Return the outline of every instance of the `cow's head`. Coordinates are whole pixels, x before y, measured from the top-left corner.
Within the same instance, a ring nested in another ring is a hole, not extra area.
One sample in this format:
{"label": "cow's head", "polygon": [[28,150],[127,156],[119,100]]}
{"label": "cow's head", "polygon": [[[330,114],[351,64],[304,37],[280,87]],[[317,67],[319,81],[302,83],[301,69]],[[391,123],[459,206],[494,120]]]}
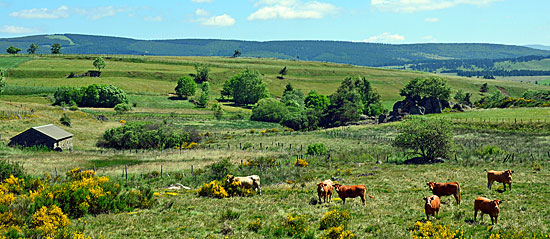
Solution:
{"label": "cow's head", "polygon": [[424,197],[423,199],[425,200],[426,204],[431,204],[431,201],[434,200],[434,196],[430,196],[428,197]]}
{"label": "cow's head", "polygon": [[491,203],[491,204],[496,212],[499,212],[500,211],[500,207],[499,204],[503,202],[499,200],[493,200]]}
{"label": "cow's head", "polygon": [[338,193],[340,190],[341,185],[337,183],[333,185],[334,188]]}
{"label": "cow's head", "polygon": [[226,176],[227,180],[228,183],[232,183],[234,179],[234,176],[229,174]]}
{"label": "cow's head", "polygon": [[427,184],[431,190],[433,190],[435,186],[435,183],[433,182],[428,182]]}
{"label": "cow's head", "polygon": [[514,171],[513,171],[509,169],[509,170],[504,171],[504,175],[508,177],[511,177],[512,173],[514,173]]}
{"label": "cow's head", "polygon": [[325,192],[325,188],[326,184],[325,185],[322,181],[321,183],[318,183],[317,186],[318,191],[323,192]]}

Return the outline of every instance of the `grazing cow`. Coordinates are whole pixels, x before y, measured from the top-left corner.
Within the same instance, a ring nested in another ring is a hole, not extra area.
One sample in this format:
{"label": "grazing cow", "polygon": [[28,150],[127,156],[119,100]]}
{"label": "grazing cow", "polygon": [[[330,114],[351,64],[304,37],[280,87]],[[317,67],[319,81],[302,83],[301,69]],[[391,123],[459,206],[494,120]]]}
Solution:
{"label": "grazing cow", "polygon": [[490,215],[492,224],[497,223],[498,217],[498,215],[500,211],[500,207],[499,204],[503,201],[497,200],[491,200],[487,198],[483,197],[479,197],[475,199],[474,210],[475,210],[474,215],[474,222],[477,218],[477,215],[478,211],[481,211],[481,220],[483,220],[483,216],[484,214],[488,214]]}
{"label": "grazing cow", "polygon": [[431,196],[422,198],[425,200],[425,213],[428,221],[430,215],[434,217],[435,217],[435,215],[439,213],[440,205],[440,199],[437,195],[433,195]]}
{"label": "grazing cow", "polygon": [[317,190],[319,199],[319,203],[322,203],[321,198],[323,198],[325,203],[327,202],[327,197],[329,203],[331,202],[333,191],[333,182],[329,179],[327,180],[325,180],[317,184]]}
{"label": "grazing cow", "polygon": [[[342,200],[344,205],[345,203],[345,199],[347,198],[351,198],[360,197],[362,201],[362,204],[365,205],[365,194],[367,190],[367,189],[364,185],[360,185],[346,186],[338,184],[334,184],[334,187],[339,196]],[[367,195],[371,198],[375,198],[373,196],[369,195]]]}
{"label": "grazing cow", "polygon": [[440,183],[428,182],[427,184],[434,194],[440,197],[449,195],[453,195],[455,198],[458,205],[460,205],[461,201],[461,197],[460,186],[457,182],[445,183]]}
{"label": "grazing cow", "polygon": [[510,191],[511,189],[512,177],[512,173],[514,173],[515,172],[511,170],[501,171],[487,171],[487,169],[483,170],[487,172],[488,186],[488,188],[491,189],[491,187],[494,181],[498,182],[503,183],[504,187],[504,191],[506,191],[506,184],[510,185],[509,186]]}
{"label": "grazing cow", "polygon": [[228,183],[232,183],[234,181],[240,182],[241,184],[244,188],[252,188],[257,191],[258,191],[259,195],[261,195],[260,178],[258,175],[254,175],[241,177],[236,177],[232,175],[227,175],[227,181]]}

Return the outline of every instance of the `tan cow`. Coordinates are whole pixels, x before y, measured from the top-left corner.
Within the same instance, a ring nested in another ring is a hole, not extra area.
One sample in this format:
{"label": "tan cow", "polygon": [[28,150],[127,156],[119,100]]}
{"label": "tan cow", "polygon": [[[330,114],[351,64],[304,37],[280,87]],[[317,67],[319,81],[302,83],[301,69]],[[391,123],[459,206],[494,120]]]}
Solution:
{"label": "tan cow", "polygon": [[434,217],[439,213],[440,205],[440,199],[437,195],[433,195],[431,196],[422,198],[425,200],[425,213],[428,221],[430,219],[429,217],[430,215]]}
{"label": "tan cow", "polygon": [[[347,198],[351,198],[360,197],[362,201],[363,207],[365,204],[365,195],[367,190],[366,186],[362,185],[345,186],[343,185],[338,184],[334,184],[334,187],[339,196],[342,200],[344,205],[345,203],[345,199]],[[369,195],[367,195],[371,198],[375,198],[373,196]]]}
{"label": "tan cow", "polygon": [[317,184],[317,190],[319,199],[319,203],[322,203],[321,198],[323,198],[325,203],[327,202],[327,198],[329,203],[331,202],[333,191],[333,182],[329,179],[327,179]]}
{"label": "tan cow", "polygon": [[487,171],[487,169],[483,170],[487,172],[488,186],[490,190],[494,181],[498,182],[503,183],[504,187],[504,191],[506,191],[506,184],[510,185],[509,186],[510,191],[511,189],[512,177],[512,173],[514,173],[515,172],[511,170],[501,171]]}
{"label": "tan cow", "polygon": [[440,197],[449,195],[453,195],[458,205],[460,205],[461,201],[461,197],[460,186],[457,182],[444,183],[440,183],[428,182],[427,184],[434,194]]}
{"label": "tan cow", "polygon": [[483,197],[479,197],[475,199],[474,210],[474,222],[477,218],[477,215],[478,211],[481,211],[481,220],[483,220],[483,216],[484,214],[488,214],[490,215],[492,224],[497,223],[498,219],[498,215],[500,211],[500,207],[499,204],[503,201],[497,200],[491,200],[487,198]]}
{"label": "tan cow", "polygon": [[254,175],[241,177],[236,177],[232,175],[227,175],[227,181],[228,183],[232,183],[234,181],[240,182],[243,187],[246,188],[252,188],[257,191],[259,195],[261,195],[260,178],[258,175]]}

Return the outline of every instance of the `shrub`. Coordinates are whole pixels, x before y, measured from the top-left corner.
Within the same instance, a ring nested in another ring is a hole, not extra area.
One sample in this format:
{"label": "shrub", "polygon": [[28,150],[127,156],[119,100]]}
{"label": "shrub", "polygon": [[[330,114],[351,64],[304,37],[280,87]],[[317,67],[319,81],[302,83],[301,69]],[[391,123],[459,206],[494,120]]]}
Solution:
{"label": "shrub", "polygon": [[203,82],[201,86],[201,94],[198,101],[200,106],[203,107],[207,107],[210,93],[210,86],[208,82]]}
{"label": "shrub", "polygon": [[63,228],[69,225],[70,221],[68,218],[58,206],[54,205],[48,207],[44,206],[37,211],[33,214],[31,223],[34,225],[37,230],[41,232],[43,236],[47,238],[51,238],[55,237],[56,232],[58,228]]}
{"label": "shrub", "polygon": [[165,124],[152,123],[146,122],[134,122],[132,123],[127,123],[120,127],[109,129],[103,134],[103,141],[97,143],[100,146],[119,149],[162,149],[180,147],[186,142],[193,140],[193,142],[200,142],[200,137],[194,135],[195,139],[191,139],[191,134],[194,134],[194,132],[177,129]]}
{"label": "shrub", "polygon": [[195,95],[196,89],[196,85],[195,80],[187,76],[183,76],[185,77],[182,77],[178,80],[177,85],[175,89],[177,95],[185,99],[190,96],[191,96]]}
{"label": "shrub", "polygon": [[221,120],[223,117],[223,111],[222,107],[218,104],[214,104],[213,106],[212,104],[212,109],[214,112],[214,116],[217,120]]}
{"label": "shrub", "polygon": [[296,160],[294,165],[298,167],[306,167],[308,166],[308,162],[306,160],[300,159],[298,159]]}
{"label": "shrub", "polygon": [[230,197],[237,196],[245,197],[254,195],[256,191],[250,188],[244,188],[241,183],[242,182],[236,181],[232,181],[234,182],[228,183],[226,179],[223,183],[224,183],[223,187],[227,192]]}
{"label": "shrub", "polygon": [[81,107],[105,107],[109,108],[113,107],[118,104],[124,103],[128,103],[127,96],[125,92],[118,88],[114,86],[110,85],[102,85],[92,84],[91,86],[78,88],[64,87],[58,88],[54,94],[55,101],[54,105],[60,105],[63,103],[69,105],[76,104]]}
{"label": "shrub", "polygon": [[198,192],[198,195],[203,197],[224,198],[228,197],[229,196],[225,189],[223,187],[221,183],[217,180],[214,180],[210,182],[210,183],[202,185]]}
{"label": "shrub", "polygon": [[194,80],[199,83],[201,83],[205,82],[209,80],[209,75],[210,67],[206,65],[201,65],[197,64],[195,65],[196,73],[195,78]]}
{"label": "shrub", "polygon": [[451,126],[447,120],[419,117],[415,117],[404,122],[399,129],[399,133],[392,145],[403,149],[410,150],[414,153],[419,155],[429,162],[433,161],[438,157],[447,158],[450,152],[450,148],[453,142],[453,134]]}
{"label": "shrub", "polygon": [[283,226],[288,236],[303,235],[308,231],[308,229],[307,220],[305,215],[293,214],[288,213],[286,219],[283,223]]}
{"label": "shrub", "polygon": [[499,148],[500,147],[489,145],[485,146],[483,146],[483,147],[476,150],[475,149],[475,154],[479,157],[483,159],[486,159],[493,156],[500,155],[504,153],[504,151]]}
{"label": "shrub", "polygon": [[4,78],[6,74],[4,70],[2,69],[0,69],[0,95],[1,95],[4,89],[5,88],[7,83],[6,82],[5,78]]}
{"label": "shrub", "polygon": [[313,130],[317,129],[320,122],[321,114],[317,110],[313,109],[307,109],[304,111],[296,112],[287,114],[283,117],[280,123],[284,126],[289,128],[293,130],[302,130],[306,131]]}
{"label": "shrub", "polygon": [[437,77],[430,77],[426,78],[416,78],[410,81],[404,88],[400,90],[400,95],[412,99],[417,98],[434,97],[440,100],[449,100],[450,94],[450,88],[447,83],[445,79]]}
{"label": "shrub", "polygon": [[117,112],[115,113],[121,114],[132,110],[132,108],[129,104],[125,103],[123,103],[115,105],[114,110]]}
{"label": "shrub", "polygon": [[261,99],[269,97],[269,93],[267,89],[266,84],[262,81],[260,73],[252,70],[247,69],[242,72],[238,74],[227,80],[224,86],[222,91],[222,95],[226,95],[231,94],[235,103],[239,105],[255,104]]}
{"label": "shrub", "polygon": [[319,94],[315,91],[314,90],[310,91],[305,99],[304,104],[305,102],[305,107],[310,108],[316,109],[316,110],[321,112],[325,111],[330,103],[329,99],[325,95]]}
{"label": "shrub", "polygon": [[288,112],[287,107],[281,102],[273,98],[267,98],[259,100],[255,107],[252,110],[251,120],[257,121],[272,122],[279,123]]}
{"label": "shrub", "polygon": [[9,162],[8,160],[4,159],[0,159],[0,181],[3,181],[11,176],[14,176],[18,178],[25,178],[26,176],[22,164],[15,162]]}
{"label": "shrub", "polygon": [[209,169],[209,174],[210,172],[209,178],[213,180],[223,180],[230,172],[233,166],[232,165],[228,158],[226,158],[218,161],[206,167]]}
{"label": "shrub", "polygon": [[458,233],[459,235],[460,230],[452,231],[449,226],[444,225],[440,224],[432,224],[431,220],[424,223],[417,221],[411,231],[412,238],[415,239],[437,238],[438,239],[453,239]]}
{"label": "shrub", "polygon": [[308,145],[307,150],[307,154],[312,155],[323,155],[327,154],[327,150],[324,144],[320,143],[316,143]]}
{"label": "shrub", "polygon": [[66,126],[71,127],[71,120],[67,114],[63,114],[63,116],[59,119],[61,120],[59,120],[61,124]]}
{"label": "shrub", "polygon": [[355,236],[350,230],[346,230],[346,228],[342,225],[340,226],[332,227],[329,229],[325,231],[323,235],[321,235],[320,239],[351,239],[355,238]]}
{"label": "shrub", "polygon": [[343,230],[347,228],[352,217],[348,211],[346,210],[342,210],[338,208],[334,208],[334,209],[325,213],[320,222],[320,229],[323,230],[328,229],[332,227],[343,227]]}
{"label": "shrub", "polygon": [[257,232],[261,229],[262,223],[260,218],[256,218],[256,219],[250,222],[249,221],[248,227],[247,225],[248,230],[255,232]]}

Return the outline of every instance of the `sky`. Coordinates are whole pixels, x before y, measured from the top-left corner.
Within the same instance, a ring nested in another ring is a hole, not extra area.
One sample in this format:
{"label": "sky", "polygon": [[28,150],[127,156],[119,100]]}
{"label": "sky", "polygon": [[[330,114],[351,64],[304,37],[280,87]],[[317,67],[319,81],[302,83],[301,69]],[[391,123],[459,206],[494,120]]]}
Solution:
{"label": "sky", "polygon": [[399,44],[416,43],[491,43],[517,45],[537,44],[550,45],[550,0],[313,0],[156,0],[96,0],[92,1],[34,0],[0,0],[0,38],[45,34],[57,34],[70,33],[126,37],[137,39],[186,39],[190,38],[213,39],[230,39],[259,41],[282,40],[327,40]]}

